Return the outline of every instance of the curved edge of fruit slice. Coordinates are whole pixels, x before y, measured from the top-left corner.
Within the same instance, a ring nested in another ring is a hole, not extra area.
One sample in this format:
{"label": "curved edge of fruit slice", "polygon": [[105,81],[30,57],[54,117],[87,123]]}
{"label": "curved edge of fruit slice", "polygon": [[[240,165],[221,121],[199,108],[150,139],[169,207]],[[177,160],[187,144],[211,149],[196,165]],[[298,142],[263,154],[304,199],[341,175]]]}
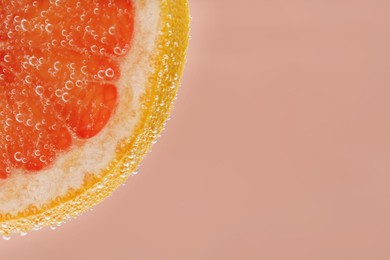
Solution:
{"label": "curved edge of fruit slice", "polygon": [[135,172],[143,158],[164,128],[174,101],[184,66],[189,37],[189,9],[187,0],[160,0],[160,12],[159,35],[157,41],[157,50],[152,59],[153,72],[148,78],[149,83],[144,94],[141,98],[142,109],[140,118],[131,137],[118,144],[118,156],[111,162],[109,167],[101,174],[97,175],[91,174],[84,182],[80,189],[69,191],[65,196],[59,197],[40,208],[32,206],[16,215],[4,214],[0,216],[0,233],[7,239],[11,233],[24,233],[33,229],[37,230],[45,226],[56,226],[83,213],[110,195],[114,190],[125,182],[127,178]]}

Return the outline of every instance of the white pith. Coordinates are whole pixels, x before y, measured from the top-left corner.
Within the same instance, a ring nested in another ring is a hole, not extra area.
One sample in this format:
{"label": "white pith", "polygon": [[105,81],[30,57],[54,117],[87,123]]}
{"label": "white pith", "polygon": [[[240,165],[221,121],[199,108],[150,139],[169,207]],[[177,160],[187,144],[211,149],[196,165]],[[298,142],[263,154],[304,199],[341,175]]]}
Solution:
{"label": "white pith", "polygon": [[115,150],[119,142],[125,138],[131,136],[134,128],[139,119],[140,99],[143,94],[152,70],[150,63],[151,56],[156,48],[160,13],[159,0],[134,0],[135,10],[135,31],[132,43],[132,48],[125,61],[121,66],[121,78],[117,85],[119,93],[118,107],[106,127],[97,136],[82,143],[74,145],[71,150],[60,155],[52,166],[35,174],[26,174],[19,170],[14,172],[8,179],[0,181],[0,213],[16,213],[25,209],[32,205],[39,207],[59,196],[65,195],[69,189],[76,189],[82,186],[86,174],[99,174],[115,157]]}

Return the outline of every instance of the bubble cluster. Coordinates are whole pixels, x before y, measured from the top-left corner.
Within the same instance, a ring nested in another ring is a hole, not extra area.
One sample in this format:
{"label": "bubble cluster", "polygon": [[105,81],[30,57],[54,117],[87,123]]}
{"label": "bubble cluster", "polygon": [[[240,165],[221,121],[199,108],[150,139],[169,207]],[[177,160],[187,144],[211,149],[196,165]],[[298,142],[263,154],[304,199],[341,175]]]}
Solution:
{"label": "bubble cluster", "polygon": [[11,0],[9,1],[0,1],[0,178],[5,178],[17,168],[29,171],[41,170],[51,164],[60,153],[70,149],[74,138],[83,139],[92,138],[104,128],[117,104],[118,92],[115,85],[120,77],[120,64],[123,58],[129,52],[133,33],[134,13],[132,1],[96,0],[79,1],[71,0]]}

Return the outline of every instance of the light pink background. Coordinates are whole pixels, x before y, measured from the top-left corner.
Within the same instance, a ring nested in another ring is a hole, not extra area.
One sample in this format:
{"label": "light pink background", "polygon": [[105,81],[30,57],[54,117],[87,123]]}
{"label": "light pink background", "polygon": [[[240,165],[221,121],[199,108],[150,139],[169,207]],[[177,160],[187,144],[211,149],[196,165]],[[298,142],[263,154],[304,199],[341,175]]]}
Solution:
{"label": "light pink background", "polygon": [[235,0],[192,0],[192,40],[183,82],[173,115],[163,136],[142,164],[140,175],[132,178],[110,198],[90,212],[54,231],[48,229],[0,242],[0,259],[25,260],[67,259],[206,260],[260,259],[269,260],[389,260],[390,254],[390,1],[370,0]]}

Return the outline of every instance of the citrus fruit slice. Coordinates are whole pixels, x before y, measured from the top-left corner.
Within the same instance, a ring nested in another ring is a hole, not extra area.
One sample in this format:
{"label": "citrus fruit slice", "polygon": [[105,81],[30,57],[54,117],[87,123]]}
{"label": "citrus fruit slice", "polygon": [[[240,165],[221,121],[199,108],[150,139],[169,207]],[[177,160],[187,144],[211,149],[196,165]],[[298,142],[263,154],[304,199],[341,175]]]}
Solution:
{"label": "citrus fruit slice", "polygon": [[188,40],[189,20],[187,0],[89,0],[85,1],[67,0],[20,0],[14,1],[0,0],[0,220],[0,232],[7,238],[10,233],[21,233],[47,226],[54,226],[78,215],[105,198],[129,176],[136,171],[140,161],[161,132],[174,100],[184,63]]}

